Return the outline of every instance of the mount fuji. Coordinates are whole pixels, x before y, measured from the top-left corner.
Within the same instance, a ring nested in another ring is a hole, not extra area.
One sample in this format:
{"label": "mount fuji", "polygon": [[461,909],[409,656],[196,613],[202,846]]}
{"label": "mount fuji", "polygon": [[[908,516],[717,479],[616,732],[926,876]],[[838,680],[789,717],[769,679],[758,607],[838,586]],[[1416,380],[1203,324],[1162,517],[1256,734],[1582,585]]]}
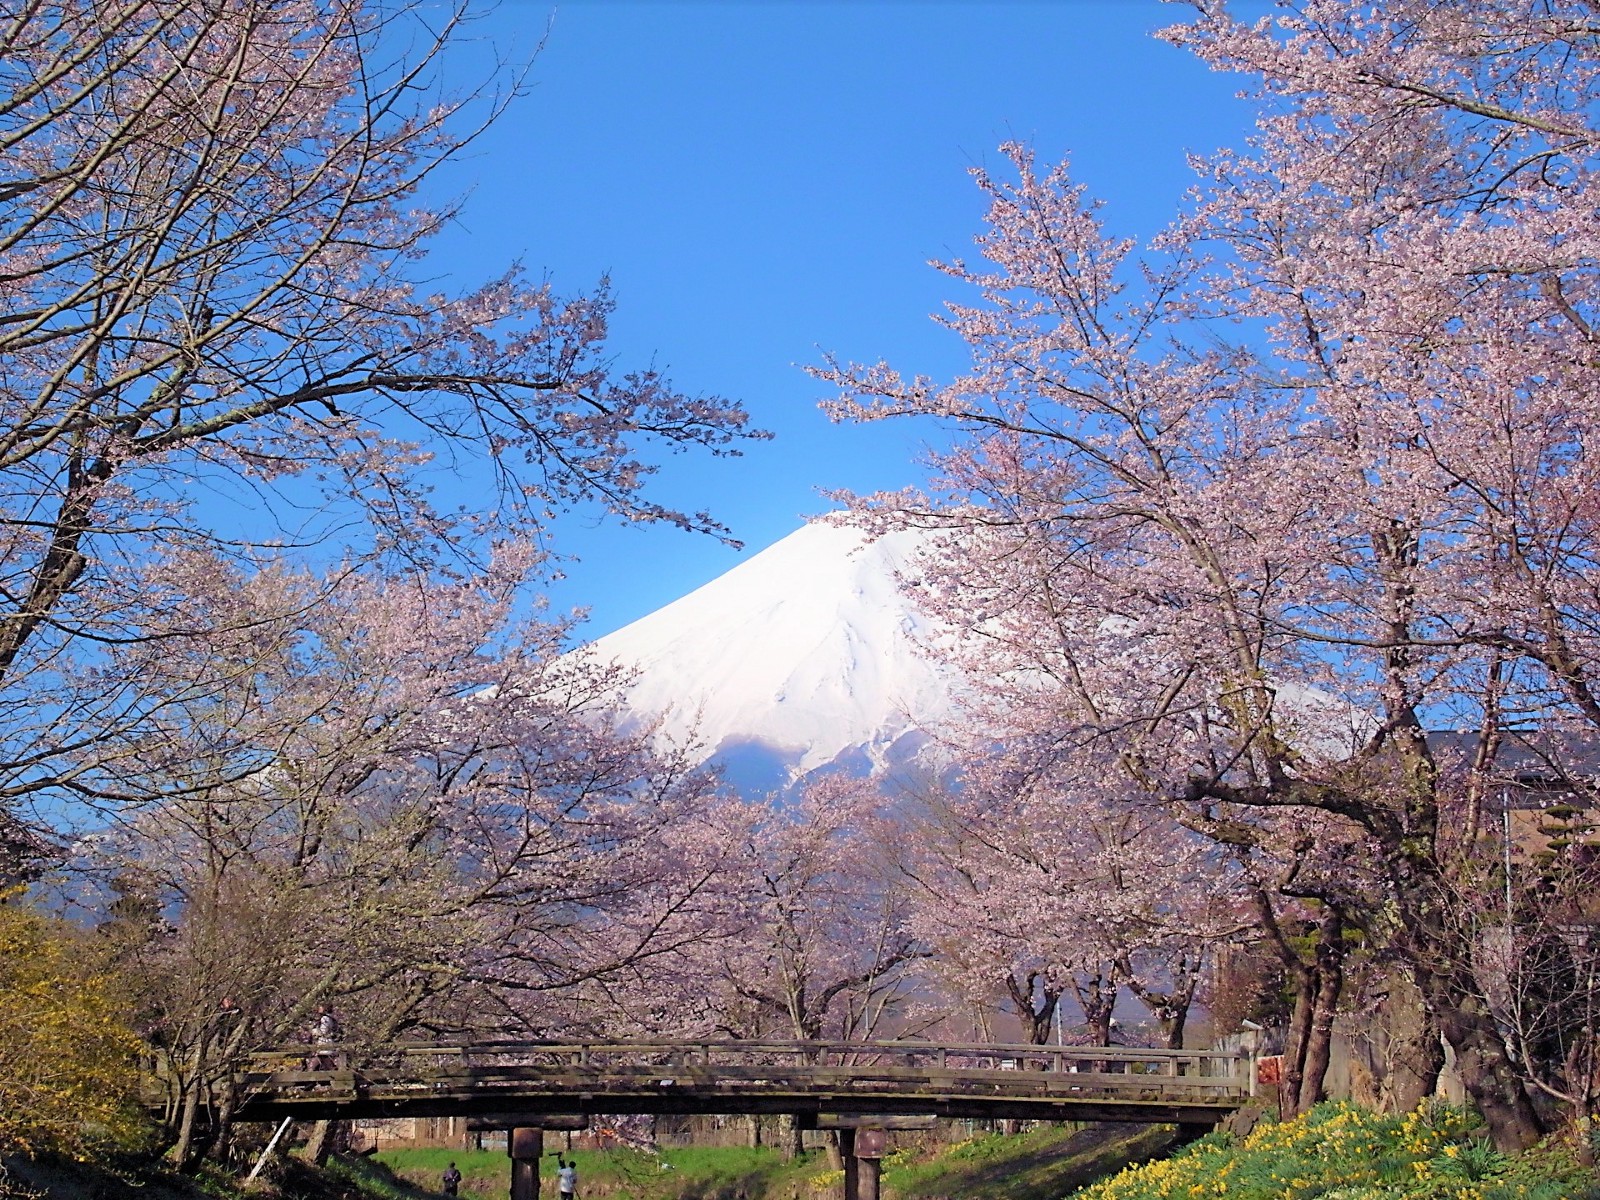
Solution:
{"label": "mount fuji", "polygon": [[781,790],[822,769],[867,774],[929,762],[934,752],[928,732],[955,715],[959,688],[954,672],[940,666],[925,648],[943,632],[900,591],[898,576],[909,568],[920,535],[900,532],[869,541],[857,530],[811,523],[688,595],[591,644],[593,654],[636,671],[623,705],[638,724],[660,719],[663,740],[694,743],[744,790]]}

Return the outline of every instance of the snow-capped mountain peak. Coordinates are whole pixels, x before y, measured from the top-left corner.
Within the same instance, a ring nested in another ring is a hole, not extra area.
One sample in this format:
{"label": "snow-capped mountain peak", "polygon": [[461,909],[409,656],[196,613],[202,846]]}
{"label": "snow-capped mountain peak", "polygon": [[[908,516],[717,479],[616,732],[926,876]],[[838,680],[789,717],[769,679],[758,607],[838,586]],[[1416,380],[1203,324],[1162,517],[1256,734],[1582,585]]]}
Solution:
{"label": "snow-capped mountain peak", "polygon": [[863,772],[910,760],[927,743],[923,728],[953,711],[954,677],[931,660],[924,646],[938,630],[901,592],[896,578],[918,545],[918,535],[904,532],[869,541],[857,530],[811,523],[690,594],[593,643],[594,653],[638,670],[625,703],[641,720],[662,715],[664,736],[680,742],[691,737],[745,783],[780,787],[834,762]]}

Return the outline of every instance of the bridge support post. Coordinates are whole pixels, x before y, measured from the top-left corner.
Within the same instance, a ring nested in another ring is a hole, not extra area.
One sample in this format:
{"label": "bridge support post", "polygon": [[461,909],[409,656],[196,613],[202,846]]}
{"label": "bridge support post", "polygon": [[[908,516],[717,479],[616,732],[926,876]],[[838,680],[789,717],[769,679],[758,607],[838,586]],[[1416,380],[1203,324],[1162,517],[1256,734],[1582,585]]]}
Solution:
{"label": "bridge support post", "polygon": [[856,1164],[856,1181],[854,1194],[849,1200],[879,1200],[879,1191],[881,1159],[887,1149],[887,1137],[884,1128],[870,1127],[857,1130],[854,1140],[854,1160]]}
{"label": "bridge support post", "polygon": [[538,1200],[540,1191],[539,1166],[543,1151],[544,1131],[538,1128],[518,1127],[508,1131],[507,1147],[512,1165],[510,1195],[510,1200]]}
{"label": "bridge support post", "polygon": [[855,1200],[879,1200],[880,1169],[881,1164],[878,1158],[857,1158],[857,1190]]}
{"label": "bridge support post", "polygon": [[844,1200],[879,1200],[880,1190],[881,1157],[885,1151],[885,1133],[882,1129],[868,1128],[859,1129],[852,1126],[837,1129],[838,1144],[844,1167]]}

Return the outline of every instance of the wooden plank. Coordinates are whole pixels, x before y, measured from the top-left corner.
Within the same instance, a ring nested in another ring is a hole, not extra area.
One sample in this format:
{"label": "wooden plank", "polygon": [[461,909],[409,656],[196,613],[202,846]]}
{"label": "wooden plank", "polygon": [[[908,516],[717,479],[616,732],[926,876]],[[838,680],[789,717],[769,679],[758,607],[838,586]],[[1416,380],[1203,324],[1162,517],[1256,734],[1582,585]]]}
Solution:
{"label": "wooden plank", "polygon": [[819,1113],[807,1120],[802,1127],[821,1130],[838,1129],[878,1129],[894,1131],[924,1131],[933,1129],[937,1126],[938,1118],[934,1116],[913,1116],[831,1113]]}
{"label": "wooden plank", "polygon": [[466,1118],[466,1129],[470,1132],[510,1130],[518,1128],[565,1131],[579,1131],[589,1129],[590,1119],[586,1114],[535,1114],[519,1111],[476,1114]]}

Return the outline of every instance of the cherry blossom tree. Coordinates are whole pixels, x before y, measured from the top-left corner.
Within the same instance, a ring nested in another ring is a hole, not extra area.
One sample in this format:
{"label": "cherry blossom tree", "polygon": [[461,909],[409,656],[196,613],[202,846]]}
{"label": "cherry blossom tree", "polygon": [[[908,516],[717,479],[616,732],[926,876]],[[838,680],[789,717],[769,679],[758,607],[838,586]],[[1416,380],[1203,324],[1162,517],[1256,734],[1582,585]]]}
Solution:
{"label": "cherry blossom tree", "polygon": [[1002,995],[1021,1024],[1023,1037],[1039,1045],[1049,1041],[1063,1000],[1075,1000],[1092,1044],[1108,1044],[1118,995],[1129,990],[1152,1010],[1169,1045],[1181,1045],[1184,1019],[1209,945],[1237,931],[1242,923],[1226,866],[1214,861],[1204,840],[1174,824],[1159,806],[1121,803],[1105,794],[1112,775],[1085,761],[1053,764],[1049,774],[1019,767],[1019,759],[1034,757],[1015,741],[1009,751],[988,762],[972,762],[960,787],[925,799],[909,873],[918,885],[912,905],[912,927],[936,950],[935,970],[957,994],[978,1005]]}
{"label": "cherry blossom tree", "polygon": [[[1015,692],[1053,696],[1067,740],[1111,744],[1131,779],[1202,818],[1310,807],[1354,823],[1369,839],[1406,936],[1407,965],[1501,1147],[1527,1145],[1543,1128],[1477,974],[1482,907],[1459,903],[1457,882],[1483,825],[1479,787],[1509,722],[1594,723],[1589,686],[1594,615],[1592,437],[1595,389],[1592,186],[1597,45],[1587,5],[1486,0],[1365,6],[1310,0],[1248,27],[1211,2],[1170,35],[1218,66],[1260,78],[1260,132],[1246,151],[1213,156],[1189,212],[1145,254],[1103,230],[1093,205],[1063,167],[1039,171],[1025,148],[1007,148],[1011,180],[976,173],[991,204],[980,265],[943,264],[977,299],[950,307],[945,322],[972,347],[972,369],[944,386],[881,366],[829,365],[844,417],[935,416],[961,433],[929,494],[880,497],[872,506],[881,521],[950,527],[949,604],[984,641],[991,674]],[[1455,774],[1427,737],[1430,721],[1476,731],[1476,745]]]}
{"label": "cherry blossom tree", "polygon": [[[170,699],[113,753],[98,752],[82,780],[126,815],[92,842],[88,867],[106,872],[140,917],[111,922],[141,988],[142,1025],[173,1086],[167,1119],[180,1164],[227,1136],[235,1068],[250,1051],[299,1039],[316,1004],[334,1005],[350,1042],[382,1044],[413,1028],[448,1035],[552,1030],[568,1019],[559,997],[698,932],[694,905],[712,877],[692,855],[673,856],[688,842],[711,781],[612,728],[613,670],[563,652],[565,625],[514,619],[517,594],[534,560],[505,546],[487,575],[451,584],[423,574],[327,579],[278,567],[240,574],[206,554],[182,565],[185,594],[210,610],[198,633],[114,648],[112,668],[142,675]],[[220,1121],[204,1132],[196,1120],[209,1106]]]}
{"label": "cherry blossom tree", "polygon": [[729,1020],[724,1029],[744,1036],[777,1035],[801,1039],[862,1040],[883,1032],[904,1007],[907,969],[925,956],[924,948],[905,926],[905,892],[892,866],[888,845],[889,822],[878,817],[884,801],[875,782],[837,775],[809,782],[794,800],[781,804],[725,799],[740,809],[746,832],[737,874],[728,873],[719,884],[733,903],[734,935],[724,944],[705,943],[713,958],[703,966],[711,992],[724,998],[726,1016],[755,1022],[741,1029]]}
{"label": "cherry blossom tree", "polygon": [[[592,294],[563,297],[509,263],[503,276],[479,287],[439,292],[425,253],[458,209],[439,197],[436,177],[523,88],[515,71],[459,96],[442,86],[466,14],[369,0],[27,0],[0,18],[0,481],[0,696],[9,738],[0,752],[0,799],[12,804],[43,788],[72,791],[78,747],[114,727],[138,723],[163,701],[97,669],[95,648],[150,635],[183,599],[152,581],[166,552],[303,553],[482,566],[489,539],[529,532],[576,503],[721,534],[708,515],[675,511],[646,497],[651,453],[692,447],[727,454],[744,434],[744,411],[722,399],[685,396],[652,370],[618,373],[604,345],[612,303],[604,283]],[[460,474],[472,481],[482,510],[459,514],[429,498],[433,485]]]}

